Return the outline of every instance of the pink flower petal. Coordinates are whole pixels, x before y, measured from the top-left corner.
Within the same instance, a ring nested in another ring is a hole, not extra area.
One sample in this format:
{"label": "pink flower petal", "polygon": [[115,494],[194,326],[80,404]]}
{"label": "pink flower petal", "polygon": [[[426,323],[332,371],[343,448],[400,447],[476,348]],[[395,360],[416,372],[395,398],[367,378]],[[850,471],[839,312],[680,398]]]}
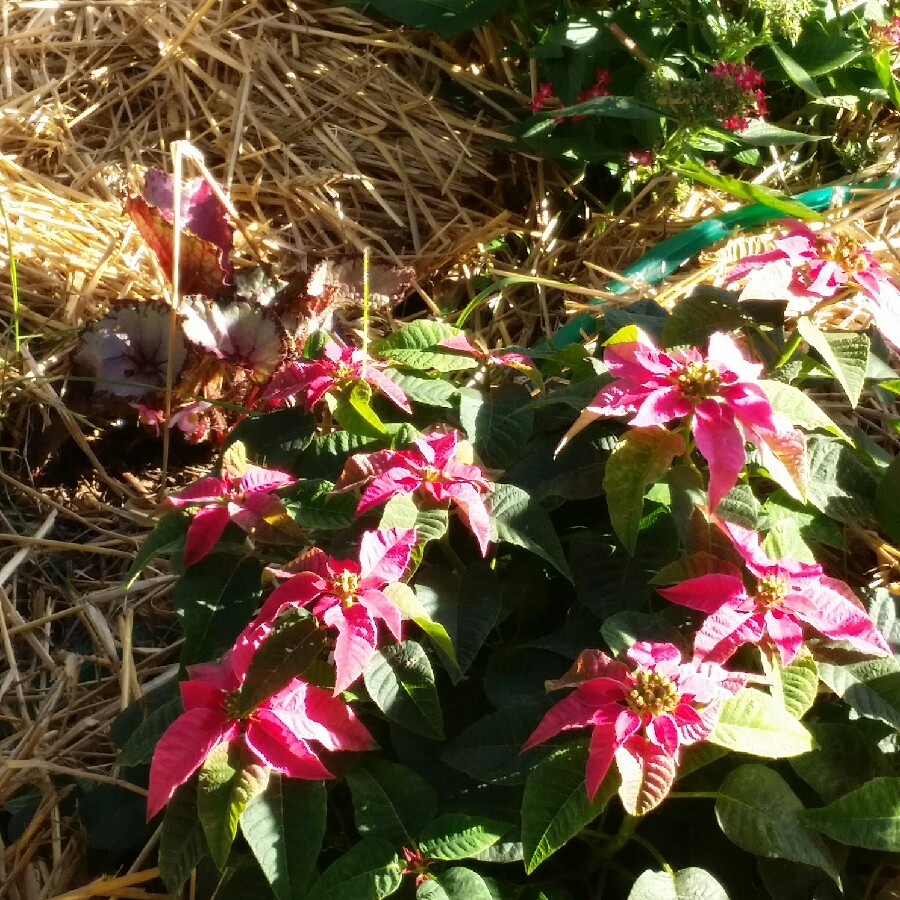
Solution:
{"label": "pink flower petal", "polygon": [[487,551],[490,541],[490,516],[483,496],[475,487],[469,484],[457,484],[447,491],[458,508],[462,519],[476,538],[482,556],[486,556]]}
{"label": "pink flower petal", "polygon": [[224,506],[217,505],[206,507],[195,513],[187,531],[183,560],[185,567],[193,565],[209,553],[222,535],[230,519],[229,510]]}
{"label": "pink flower petal", "polygon": [[360,572],[362,585],[368,587],[379,587],[385,583],[399,581],[404,574],[409,563],[412,550],[416,542],[416,534],[414,529],[389,528],[364,532],[360,542]]}
{"label": "pink flower petal", "polygon": [[802,628],[790,613],[779,614],[771,611],[765,615],[766,630],[770,638],[776,646],[783,666],[789,665],[796,656],[803,642]]}
{"label": "pink flower petal", "polygon": [[822,634],[833,639],[846,641],[863,652],[878,656],[891,654],[891,649],[866,612],[828,584],[831,579],[820,578],[816,584],[809,579],[798,579],[794,584],[802,590],[793,590],[785,600],[784,606]]}
{"label": "pink flower petal", "polygon": [[[549,739],[562,731],[586,726],[603,720],[614,721],[620,710],[618,703],[625,695],[630,688],[630,684],[619,684],[607,678],[598,678],[584,682],[570,694],[550,709],[523,745],[524,751]],[[605,713],[602,719],[596,719],[598,713]]]}
{"label": "pink flower petal", "polygon": [[604,677],[620,684],[626,683],[629,676],[629,669],[624,663],[613,659],[600,650],[586,649],[580,653],[572,667],[560,678],[546,682],[547,690],[554,690],[577,685],[587,680]]}
{"label": "pink flower petal", "polygon": [[668,753],[639,734],[634,734],[616,751],[615,758],[622,780],[619,795],[625,809],[630,815],[644,815],[658,806],[666,797],[674,782],[677,768],[676,760]]}
{"label": "pink flower petal", "polygon": [[746,457],[743,439],[730,409],[712,399],[707,399],[698,404],[694,412],[692,427],[698,450],[706,458],[709,465],[709,508],[714,511],[722,499],[734,486],[744,465]]}
{"label": "pink flower petal", "polygon": [[358,597],[358,602],[367,609],[372,617],[384,621],[390,632],[399,643],[402,639],[402,615],[400,609],[380,590],[369,589],[361,592]]}
{"label": "pink flower petal", "polygon": [[408,397],[399,385],[376,368],[373,363],[367,369],[366,380],[400,409],[409,414],[413,412]]}
{"label": "pink flower petal", "polygon": [[645,728],[646,735],[650,741],[663,749],[671,756],[675,756],[679,746],[679,734],[675,722],[669,714],[662,714],[650,719]]}
{"label": "pink flower petal", "polygon": [[207,476],[187,486],[176,494],[167,496],[164,502],[167,506],[178,508],[194,505],[213,503],[222,499],[226,489],[225,481],[212,476]]}
{"label": "pink flower petal", "polygon": [[742,580],[737,577],[714,573],[693,578],[671,587],[657,590],[664,597],[674,603],[707,613],[712,613],[725,603],[737,609],[747,595]]}
{"label": "pink flower petal", "polygon": [[252,493],[253,492],[269,491],[297,483],[296,479],[288,473],[253,465],[248,465],[240,481],[240,489],[244,492]]}
{"label": "pink flower petal", "polygon": [[689,414],[691,410],[691,403],[682,396],[680,391],[675,385],[669,385],[655,390],[648,394],[630,423],[633,427],[642,427],[665,424],[672,420]]}
{"label": "pink flower petal", "polygon": [[785,258],[785,251],[776,249],[762,253],[749,256],[735,264],[729,271],[726,277],[726,283],[738,280],[744,277],[750,272]]}
{"label": "pink flower petal", "polygon": [[247,725],[244,740],[248,750],[265,765],[290,777],[312,780],[329,779],[333,777],[332,773],[327,769],[305,740],[297,738],[274,717],[262,709]]}
{"label": "pink flower petal", "polygon": [[754,613],[741,611],[727,604],[705,619],[695,638],[694,656],[699,662],[724,663],[743,643],[758,643],[764,631],[763,618]]}
{"label": "pink flower petal", "polygon": [[361,604],[354,604],[346,608],[337,603],[324,613],[323,622],[327,625],[337,629],[334,653],[336,675],[334,693],[336,697],[361,677],[375,652],[377,644],[376,625],[369,612]]}
{"label": "pink flower petal", "polygon": [[629,710],[623,710],[621,715],[613,722],[596,725],[592,731],[589,746],[589,754],[586,770],[586,789],[589,800],[593,800],[606,776],[616,751],[623,742],[640,728],[641,718]]}
{"label": "pink flower petal", "polygon": [[389,469],[376,477],[363,492],[356,511],[357,516],[361,515],[373,507],[385,502],[396,494],[409,494],[416,490],[422,481],[421,477],[412,474],[408,469],[397,467]]}
{"label": "pink flower petal", "polygon": [[147,815],[148,821],[154,817],[171,798],[177,788],[188,780],[202,764],[213,748],[222,740],[226,739],[228,722],[226,714],[220,709],[196,708],[188,711],[176,718],[159,740],[154,751],[150,768]]}

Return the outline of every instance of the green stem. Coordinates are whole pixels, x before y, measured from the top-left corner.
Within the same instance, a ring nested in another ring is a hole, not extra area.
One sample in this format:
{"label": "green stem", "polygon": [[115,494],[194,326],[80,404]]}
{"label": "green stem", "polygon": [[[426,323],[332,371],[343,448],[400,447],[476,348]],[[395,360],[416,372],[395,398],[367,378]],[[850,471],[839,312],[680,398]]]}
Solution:
{"label": "green stem", "polygon": [[773,369],[780,368],[787,364],[800,344],[802,339],[799,331],[794,331],[790,339],[785,346]]}
{"label": "green stem", "polygon": [[632,840],[646,850],[654,858],[661,869],[671,875],[673,872],[672,868],[665,859],[653,845],[648,840],[637,834],[632,834]]}
{"label": "green stem", "polygon": [[681,791],[677,792],[672,792],[668,794],[668,798],[676,799],[710,799],[717,800],[720,796],[719,792],[711,791]]}
{"label": "green stem", "polygon": [[602,855],[604,859],[609,859],[616,855],[628,842],[633,835],[640,821],[640,817],[626,814],[623,820],[618,832],[602,849]]}

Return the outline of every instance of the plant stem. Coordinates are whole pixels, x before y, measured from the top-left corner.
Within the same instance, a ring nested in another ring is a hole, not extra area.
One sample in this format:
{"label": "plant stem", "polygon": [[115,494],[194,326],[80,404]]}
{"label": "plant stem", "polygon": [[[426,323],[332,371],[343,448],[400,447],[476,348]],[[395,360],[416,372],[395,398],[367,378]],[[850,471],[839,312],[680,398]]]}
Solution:
{"label": "plant stem", "polygon": [[602,856],[606,859],[610,859],[616,854],[628,843],[636,829],[640,821],[640,817],[626,814],[623,820],[618,832],[602,849]]}

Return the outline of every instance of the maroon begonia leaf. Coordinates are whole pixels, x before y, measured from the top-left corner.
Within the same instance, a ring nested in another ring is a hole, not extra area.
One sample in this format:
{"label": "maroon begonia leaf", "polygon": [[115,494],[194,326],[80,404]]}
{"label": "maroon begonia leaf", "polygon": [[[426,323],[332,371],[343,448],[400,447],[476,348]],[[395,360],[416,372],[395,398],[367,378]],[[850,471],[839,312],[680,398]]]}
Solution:
{"label": "maroon begonia leaf", "polygon": [[[181,226],[180,287],[183,294],[196,293],[214,295],[233,280],[233,267],[229,258],[233,245],[233,228],[229,222],[227,211],[204,179],[195,179],[185,183],[182,189],[179,222]],[[166,277],[171,281],[173,276],[175,212],[173,178],[160,170],[151,169],[146,172],[142,196],[131,196],[126,200],[125,209],[134,222],[145,241],[155,254]]]}
{"label": "maroon begonia leaf", "polygon": [[243,301],[220,303],[197,296],[187,297],[183,307],[184,320],[183,331],[188,341],[208,353],[233,365],[248,369],[259,382],[268,379],[283,361],[287,349],[285,333],[277,316],[269,310]]}
{"label": "maroon begonia leaf", "polygon": [[[97,393],[134,401],[165,387],[168,364],[171,307],[159,302],[120,303],[104,317],[86,328],[73,358],[75,372],[97,380]],[[180,330],[176,330],[173,352],[173,377],[177,379],[183,367],[188,352]]]}

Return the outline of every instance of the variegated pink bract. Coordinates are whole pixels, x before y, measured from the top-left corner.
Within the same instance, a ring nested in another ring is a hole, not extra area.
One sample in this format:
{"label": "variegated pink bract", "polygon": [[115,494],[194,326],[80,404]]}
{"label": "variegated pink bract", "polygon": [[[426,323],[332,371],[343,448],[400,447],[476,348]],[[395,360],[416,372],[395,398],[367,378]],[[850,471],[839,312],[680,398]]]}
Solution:
{"label": "variegated pink bract", "polygon": [[788,295],[798,299],[809,298],[815,301],[832,298],[849,286],[857,287],[865,295],[876,326],[886,339],[896,347],[900,347],[900,291],[889,276],[866,248],[843,236],[833,236],[814,231],[800,221],[787,221],[787,233],[774,241],[775,249],[746,257],[732,267],[726,278],[727,282],[737,281],[757,270],[771,271],[773,278],[780,279],[775,273],[782,267],[789,266],[790,276],[784,288]]}
{"label": "variegated pink bract", "polygon": [[889,646],[848,586],[843,582],[825,575],[822,567],[787,558],[772,560],[762,551],[757,533],[733,524],[720,521],[721,527],[728,533],[756,581],[755,591],[748,592],[737,568],[699,576],[659,591],[667,600],[709,614],[695,637],[695,659],[706,662],[723,663],[744,643],[759,644],[767,637],[777,649],[783,665],[788,665],[796,656],[802,644],[804,624],[830,639],[846,641],[862,652],[873,655],[889,655]]}
{"label": "variegated pink bract", "polygon": [[382,590],[386,584],[399,581],[406,570],[416,538],[414,530],[394,528],[366,532],[361,537],[359,560],[336,559],[315,548],[302,556],[295,563],[279,572],[291,576],[270,594],[258,615],[245,632],[250,634],[269,627],[286,609],[312,606],[312,612],[323,624],[337,631],[334,656],[336,672],[334,695],[346,689],[362,675],[377,648],[377,621],[382,621],[396,640],[401,641],[402,612]]}
{"label": "variegated pink bract", "polygon": [[221,536],[230,520],[250,533],[268,528],[266,518],[283,511],[282,501],[272,492],[297,482],[293,476],[285,472],[249,464],[242,466],[240,470],[230,468],[225,464],[221,477],[209,476],[200,479],[165,500],[166,505],[174,508],[201,507],[194,515],[188,529],[184,553],[184,564],[189,567],[206,556]]}
{"label": "variegated pink bract", "polygon": [[360,382],[366,382],[406,413],[412,413],[409,401],[404,391],[381,371],[385,364],[366,356],[364,350],[347,347],[342,348],[335,341],[329,341],[323,346],[321,359],[306,361],[294,361],[275,374],[264,396],[273,403],[281,403],[301,393],[305,395],[305,406],[309,410],[329,392],[345,390]]}
{"label": "variegated pink bract", "polygon": [[157,744],[151,761],[147,813],[148,820],[157,814],[171,798],[177,788],[189,779],[217,745],[239,741],[253,760],[286,776],[307,779],[325,779],[333,777],[320,758],[314,744],[328,751],[361,751],[375,748],[372,737],[349,706],[326,690],[295,678],[251,711],[240,710],[240,692],[255,648],[242,637],[220,663],[196,665],[188,669],[190,680],[181,683],[180,688],[184,712],[170,725]]}
{"label": "variegated pink bract", "polygon": [[[720,666],[707,663],[682,663],[679,650],[673,644],[637,642],[626,653],[631,665],[613,659],[597,649],[584,651],[568,674],[550,685],[555,688],[577,685],[574,691],[550,709],[523,746],[524,751],[567,730],[592,727],[586,776],[587,795],[593,799],[614,760],[623,779],[620,795],[628,813],[641,816],[661,803],[674,781],[681,748],[705,740],[714,728],[722,702],[745,686],[747,675],[725,671]],[[652,789],[640,773],[653,769]]]}
{"label": "variegated pink bract", "polygon": [[457,507],[463,519],[477,540],[481,553],[485,556],[490,539],[490,519],[484,496],[492,486],[479,467],[458,460],[459,432],[442,433],[435,431],[416,438],[414,450],[388,450],[352,456],[346,465],[337,486],[342,491],[365,485],[357,510],[357,515],[385,502],[396,494],[415,494],[440,504],[449,501]]}
{"label": "variegated pink bract", "polygon": [[747,360],[731,337],[720,332],[710,336],[707,354],[694,347],[659,350],[642,331],[638,331],[638,340],[610,345],[605,351],[604,362],[615,380],[596,395],[566,434],[559,447],[597,418],[626,416],[633,427],[662,426],[676,419],[688,417],[697,448],[709,464],[709,505],[713,510],[734,485],[745,462],[744,440],[752,441],[764,454],[764,462],[783,455],[793,447],[803,446],[803,438],[782,416],[777,416],[758,382],[762,367]]}

